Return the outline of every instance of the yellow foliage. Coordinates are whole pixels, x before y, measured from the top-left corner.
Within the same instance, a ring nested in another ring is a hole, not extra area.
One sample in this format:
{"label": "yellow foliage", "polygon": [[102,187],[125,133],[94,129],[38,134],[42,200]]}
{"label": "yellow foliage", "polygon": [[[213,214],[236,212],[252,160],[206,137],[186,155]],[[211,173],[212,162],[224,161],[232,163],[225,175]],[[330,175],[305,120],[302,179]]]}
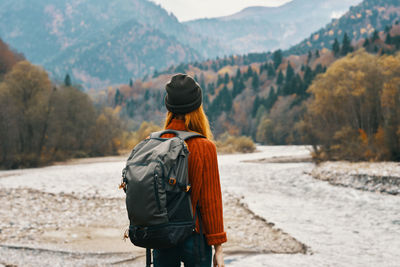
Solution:
{"label": "yellow foliage", "polygon": [[238,136],[240,137],[229,135],[228,133],[224,133],[216,142],[217,151],[221,153],[250,153],[255,151],[256,147],[254,143],[251,138],[244,136]]}
{"label": "yellow foliage", "polygon": [[325,73],[317,77],[307,91],[313,95],[312,99],[307,105],[307,125],[309,134],[318,140],[320,144],[320,149],[328,158],[335,159],[384,159],[398,160],[397,155],[400,151],[400,139],[397,132],[400,124],[400,54],[381,57],[367,53],[363,48],[333,63]]}

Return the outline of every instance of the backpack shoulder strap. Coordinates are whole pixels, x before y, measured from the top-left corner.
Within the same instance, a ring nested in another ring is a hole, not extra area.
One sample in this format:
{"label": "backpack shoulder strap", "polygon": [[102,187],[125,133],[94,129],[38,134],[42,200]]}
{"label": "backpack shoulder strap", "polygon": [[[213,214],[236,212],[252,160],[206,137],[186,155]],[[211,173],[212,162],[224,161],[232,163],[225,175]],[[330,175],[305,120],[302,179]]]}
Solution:
{"label": "backpack shoulder strap", "polygon": [[200,134],[195,132],[181,131],[177,131],[178,133],[178,135],[176,135],[186,141],[187,140],[191,138],[197,137],[204,138],[206,137]]}
{"label": "backpack shoulder strap", "polygon": [[150,138],[162,138],[160,137],[164,134],[170,133],[174,134],[178,137],[186,141],[187,140],[191,138],[198,137],[205,138],[204,136],[200,134],[195,132],[181,131],[169,129],[161,131],[150,133]]}

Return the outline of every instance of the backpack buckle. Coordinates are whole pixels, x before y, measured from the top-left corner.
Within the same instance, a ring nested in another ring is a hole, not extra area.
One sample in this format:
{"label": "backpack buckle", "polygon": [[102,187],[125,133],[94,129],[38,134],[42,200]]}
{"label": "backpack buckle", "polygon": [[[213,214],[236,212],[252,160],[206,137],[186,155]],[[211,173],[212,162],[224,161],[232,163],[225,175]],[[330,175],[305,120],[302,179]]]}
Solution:
{"label": "backpack buckle", "polygon": [[189,191],[191,188],[190,184],[189,186],[188,184],[185,189],[185,192],[189,192]]}
{"label": "backpack buckle", "polygon": [[123,189],[126,193],[126,182],[125,181],[121,181],[120,186],[119,184],[119,189]]}
{"label": "backpack buckle", "polygon": [[168,183],[173,186],[176,184],[176,179],[172,177],[170,178],[169,179]]}

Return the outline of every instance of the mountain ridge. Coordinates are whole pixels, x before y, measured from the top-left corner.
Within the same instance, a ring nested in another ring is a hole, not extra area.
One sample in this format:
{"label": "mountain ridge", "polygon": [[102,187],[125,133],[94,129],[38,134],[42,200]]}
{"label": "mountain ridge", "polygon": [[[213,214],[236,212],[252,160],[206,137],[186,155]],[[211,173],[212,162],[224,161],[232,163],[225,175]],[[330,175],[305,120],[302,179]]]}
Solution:
{"label": "mountain ridge", "polygon": [[[120,83],[131,78],[135,79],[152,72],[152,68],[163,68],[168,66],[172,54],[177,54],[174,50],[170,53],[169,47],[182,47],[182,53],[189,53],[188,57],[184,56],[177,57],[184,62],[209,56],[216,56],[224,50],[222,45],[208,37],[204,37],[191,31],[188,27],[180,23],[174,15],[152,2],[146,0],[90,1],[70,0],[65,1],[59,0],[40,0],[33,2],[26,0],[15,1],[11,0],[3,0],[0,4],[0,37],[16,49],[24,53],[29,60],[36,64],[41,64],[52,73],[52,78],[61,80],[66,73],[54,72],[52,68],[56,65],[58,70],[72,68],[63,61],[57,61],[58,58],[65,58],[65,54],[74,49],[75,53],[69,55],[70,61],[84,61],[80,52],[93,54],[92,59],[99,52],[94,49],[100,38],[109,38],[111,32],[112,39],[106,40],[112,43],[117,39],[123,40],[126,33],[117,30],[119,26],[130,22],[137,31],[137,35],[144,38],[143,32],[136,25],[133,20],[140,24],[145,31],[157,34],[162,43],[169,43],[169,46],[157,45],[163,53],[158,53],[159,59],[158,64],[143,61],[129,74],[129,70],[124,66],[124,62],[94,62],[93,69],[102,64],[118,65],[127,76],[122,80],[113,77],[103,72],[104,77],[98,76],[97,80],[104,80],[103,87],[113,83]],[[91,67],[87,66],[82,72],[91,73]],[[113,55],[113,51],[104,49],[103,53]],[[130,47],[128,42],[126,50],[135,53]],[[137,55],[145,59],[149,55]],[[145,38],[142,43],[150,43]],[[91,87],[91,84],[85,84],[85,87]],[[119,37],[114,33],[119,32]],[[77,45],[82,47],[77,49]]]}
{"label": "mountain ridge", "polygon": [[353,4],[361,2],[361,0],[354,0],[336,1],[330,0],[323,2],[316,0],[295,0],[278,7],[248,7],[234,14],[217,18],[201,19],[189,21],[183,24],[187,25],[194,31],[205,36],[218,36],[220,40],[228,46],[230,51],[235,54],[244,54],[254,52],[259,52],[272,51],[278,49],[285,49],[303,40],[303,36],[307,36],[320,28],[320,26],[325,25],[330,22],[333,12],[342,12],[347,9]]}

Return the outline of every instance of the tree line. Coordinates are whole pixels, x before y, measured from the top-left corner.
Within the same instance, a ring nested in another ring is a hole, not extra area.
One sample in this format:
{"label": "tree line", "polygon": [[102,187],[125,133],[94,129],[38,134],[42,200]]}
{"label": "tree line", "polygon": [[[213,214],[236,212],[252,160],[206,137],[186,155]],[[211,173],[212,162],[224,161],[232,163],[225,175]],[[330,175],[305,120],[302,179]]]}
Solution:
{"label": "tree line", "polygon": [[51,82],[47,73],[42,68],[32,64],[8,49],[17,60],[10,60],[10,53],[2,51],[0,55],[0,62],[12,62],[7,65],[0,64],[3,68],[0,78],[0,168],[8,168],[33,167],[72,157],[103,156],[117,153],[121,145],[122,126],[118,114],[110,108],[95,107],[91,99],[87,95],[71,84],[70,80],[66,79],[65,84],[55,84]]}

